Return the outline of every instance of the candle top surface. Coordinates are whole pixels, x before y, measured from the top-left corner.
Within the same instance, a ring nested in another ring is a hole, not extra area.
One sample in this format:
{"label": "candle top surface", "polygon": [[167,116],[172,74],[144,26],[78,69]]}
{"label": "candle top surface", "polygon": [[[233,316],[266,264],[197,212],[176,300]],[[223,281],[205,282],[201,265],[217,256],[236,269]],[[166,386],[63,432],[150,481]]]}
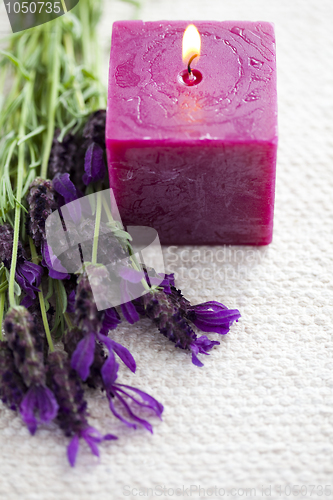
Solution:
{"label": "candle top surface", "polygon": [[[245,142],[277,142],[277,108],[275,38],[273,24],[266,22],[231,21],[163,21],[159,22],[117,21],[113,26],[110,62],[106,136],[107,140],[122,141],[163,141],[180,143],[198,141]],[[186,86],[179,77],[186,69],[182,57],[182,42],[184,31],[189,24],[195,24],[201,36],[201,54],[191,63],[192,69],[202,74],[202,80],[196,85]]]}

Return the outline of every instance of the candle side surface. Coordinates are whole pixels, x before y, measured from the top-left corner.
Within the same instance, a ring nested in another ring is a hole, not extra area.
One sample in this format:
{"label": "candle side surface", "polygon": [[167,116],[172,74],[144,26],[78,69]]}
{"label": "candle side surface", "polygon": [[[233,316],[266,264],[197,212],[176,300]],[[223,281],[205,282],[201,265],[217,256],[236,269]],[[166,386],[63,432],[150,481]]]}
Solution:
{"label": "candle side surface", "polygon": [[272,238],[277,138],[277,103],[274,29],[270,23],[236,22],[194,22],[202,37],[202,53],[193,65],[202,75],[202,81],[198,85],[187,87],[178,78],[184,69],[181,47],[183,33],[189,22],[154,22],[128,21],[114,23],[110,64],[106,138],[110,180],[123,221],[127,225],[147,225],[157,229],[162,244],[241,244],[262,245],[270,243]]}

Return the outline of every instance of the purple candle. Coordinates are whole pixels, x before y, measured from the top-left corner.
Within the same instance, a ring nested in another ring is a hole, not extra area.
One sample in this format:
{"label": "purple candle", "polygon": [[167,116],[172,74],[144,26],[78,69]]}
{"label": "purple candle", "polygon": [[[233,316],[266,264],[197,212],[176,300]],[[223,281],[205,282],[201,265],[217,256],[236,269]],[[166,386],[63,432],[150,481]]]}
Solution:
{"label": "purple candle", "polygon": [[123,21],[113,25],[109,80],[106,137],[110,181],[124,225],[151,226],[157,230],[162,244],[238,244],[261,245],[270,243],[272,239],[277,137],[277,110],[275,42],[273,25],[266,22],[194,22],[201,36],[201,54],[193,59],[189,71],[182,58],[182,41],[184,33],[190,22],[161,22]]}

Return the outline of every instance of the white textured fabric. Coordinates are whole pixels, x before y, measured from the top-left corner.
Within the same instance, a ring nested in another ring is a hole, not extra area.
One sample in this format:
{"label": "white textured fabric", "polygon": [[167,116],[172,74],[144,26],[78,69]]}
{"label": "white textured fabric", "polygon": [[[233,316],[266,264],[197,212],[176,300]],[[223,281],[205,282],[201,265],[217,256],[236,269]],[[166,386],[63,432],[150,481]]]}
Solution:
{"label": "white textured fabric", "polygon": [[[278,157],[274,241],[266,248],[233,247],[164,248],[168,269],[178,271],[177,283],[194,303],[215,299],[241,310],[242,318],[225,337],[210,336],[222,342],[204,359],[205,367],[200,369],[192,365],[189,354],[176,349],[145,321],[133,326],[125,325],[116,330],[115,338],[133,351],[138,367],[136,376],[121,369],[121,381],[138,386],[158,398],[166,406],[162,423],[153,418],[154,436],[142,429],[133,431],[120,424],[111,416],[103,394],[89,393],[91,423],[103,431],[118,434],[119,441],[102,444],[99,465],[83,444],[74,470],[68,466],[65,453],[67,440],[56,426],[41,428],[33,438],[14,413],[0,405],[0,498],[4,500],[73,500],[93,498],[103,500],[139,497],[139,488],[151,489],[143,498],[171,498],[191,485],[201,487],[200,495],[192,487],[192,497],[221,498],[225,497],[248,498],[267,496],[271,485],[271,498],[288,498],[288,485],[306,485],[308,498],[332,498],[319,488],[333,483],[333,342],[332,338],[333,298],[332,263],[333,183],[333,71],[332,0],[236,0],[223,2],[218,0],[146,0],[140,15],[144,20],[175,19],[262,20],[275,22],[277,42],[280,144]],[[133,10],[130,5],[108,1],[101,25],[101,36],[104,47],[106,80],[111,27],[114,20],[129,18]],[[1,30],[3,34],[8,25],[1,5]],[[162,491],[157,485],[164,485],[168,490]],[[250,492],[238,488],[252,488]]]}

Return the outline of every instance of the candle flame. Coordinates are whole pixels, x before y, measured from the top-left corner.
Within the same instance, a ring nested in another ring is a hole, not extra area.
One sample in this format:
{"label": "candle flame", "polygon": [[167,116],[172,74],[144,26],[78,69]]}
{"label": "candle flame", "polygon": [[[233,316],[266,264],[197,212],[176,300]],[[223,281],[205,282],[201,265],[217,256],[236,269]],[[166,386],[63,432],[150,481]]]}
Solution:
{"label": "candle flame", "polygon": [[201,43],[201,38],[199,33],[196,27],[192,24],[187,27],[184,33],[183,37],[182,54],[183,58],[183,62],[187,64],[190,58],[195,55],[200,55]]}

